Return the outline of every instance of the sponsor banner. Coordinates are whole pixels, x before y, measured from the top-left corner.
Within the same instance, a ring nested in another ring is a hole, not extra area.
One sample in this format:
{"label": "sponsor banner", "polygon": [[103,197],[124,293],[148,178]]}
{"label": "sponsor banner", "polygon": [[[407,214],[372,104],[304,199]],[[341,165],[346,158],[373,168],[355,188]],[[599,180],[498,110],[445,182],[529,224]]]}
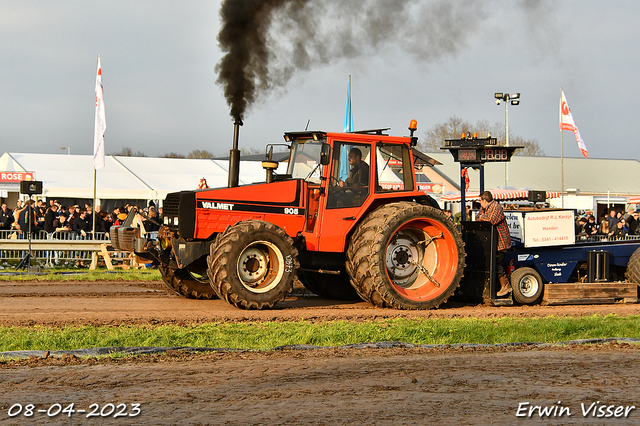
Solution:
{"label": "sponsor banner", "polygon": [[444,186],[444,184],[440,183],[418,183],[417,186],[418,186],[418,190],[426,192],[439,194],[443,192]]}
{"label": "sponsor banner", "polygon": [[383,189],[388,190],[403,190],[404,188],[404,184],[402,183],[381,183],[379,184]]}
{"label": "sponsor banner", "polygon": [[520,212],[504,212],[507,223],[509,228],[511,239],[512,245],[518,247],[523,247],[525,242],[524,237],[523,227],[524,219],[524,213]]}
{"label": "sponsor banner", "polygon": [[0,172],[0,182],[5,182],[17,183],[23,181],[31,181],[35,180],[35,172]]}
{"label": "sponsor banner", "polygon": [[571,210],[568,211],[553,211],[527,212],[524,217],[524,225],[525,247],[530,247],[551,246],[575,244],[575,225],[574,212]]}
{"label": "sponsor banner", "polygon": [[[423,192],[439,194],[444,190],[444,184],[440,183],[418,183],[417,186],[418,190]],[[382,182],[378,184],[384,189],[387,190],[404,190],[404,183],[401,182],[397,183],[388,183]]]}

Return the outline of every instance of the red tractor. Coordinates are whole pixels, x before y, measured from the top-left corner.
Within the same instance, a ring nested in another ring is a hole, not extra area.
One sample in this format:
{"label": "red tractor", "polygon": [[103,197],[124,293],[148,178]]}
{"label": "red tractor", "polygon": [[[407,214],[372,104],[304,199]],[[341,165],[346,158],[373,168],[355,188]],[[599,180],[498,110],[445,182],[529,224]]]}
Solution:
{"label": "red tractor", "polygon": [[[148,262],[157,264],[167,285],[186,297],[208,299],[216,296],[239,308],[248,309],[271,308],[291,291],[296,277],[310,290],[322,296],[334,298],[358,297],[376,306],[403,309],[432,309],[445,302],[459,285],[465,265],[464,245],[458,231],[432,198],[417,189],[415,170],[436,164],[434,160],[416,150],[416,122],[412,120],[409,137],[394,137],[383,134],[387,129],[349,133],[332,133],[313,131],[285,133],[284,138],[290,151],[286,174],[276,174],[277,162],[271,160],[273,145],[262,166],[267,170],[266,182],[237,187],[238,162],[232,151],[229,187],[169,193],[163,204],[163,223],[157,240],[139,238],[139,229],[126,226],[111,228],[112,244],[115,249],[133,251]],[[237,149],[238,122],[234,144]]]}

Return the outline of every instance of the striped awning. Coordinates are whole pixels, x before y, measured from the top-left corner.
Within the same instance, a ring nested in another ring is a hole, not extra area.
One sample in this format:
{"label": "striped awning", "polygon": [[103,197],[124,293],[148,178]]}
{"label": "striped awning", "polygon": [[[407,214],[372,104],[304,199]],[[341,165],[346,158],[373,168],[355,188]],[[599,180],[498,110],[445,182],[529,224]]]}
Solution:
{"label": "striped awning", "polygon": [[628,200],[628,204],[640,204],[640,196],[633,196],[635,197],[630,197]]}
{"label": "striped awning", "polygon": [[[494,199],[503,201],[514,200],[528,200],[528,190],[518,190],[496,189],[490,190],[490,191]],[[457,192],[444,195],[439,199],[444,202],[461,202],[461,192]],[[478,201],[480,193],[477,191],[471,191],[466,193],[465,194],[465,201]],[[546,199],[555,198],[559,198],[559,192],[551,191],[546,191]]]}

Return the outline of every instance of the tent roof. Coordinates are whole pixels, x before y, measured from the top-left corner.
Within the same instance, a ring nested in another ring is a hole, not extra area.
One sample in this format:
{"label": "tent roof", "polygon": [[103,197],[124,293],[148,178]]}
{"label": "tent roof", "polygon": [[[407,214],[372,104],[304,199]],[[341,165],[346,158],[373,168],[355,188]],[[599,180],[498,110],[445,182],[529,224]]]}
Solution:
{"label": "tent roof", "polygon": [[[529,190],[518,190],[496,189],[489,190],[495,200],[524,200],[528,199]],[[440,199],[441,201],[452,202],[461,202],[461,192],[456,192],[444,195]],[[480,197],[479,191],[465,192],[465,201],[478,201]],[[546,199],[557,198],[560,196],[558,192],[546,191]]]}
{"label": "tent roof", "polygon": [[[196,188],[201,178],[206,178],[210,187],[226,187],[228,182],[228,160],[218,159],[177,159],[142,157],[106,156],[105,167],[98,170],[96,174],[97,197],[101,199],[162,199],[170,192]],[[4,152],[0,158],[0,171],[21,171],[34,172],[37,180],[43,181],[44,197],[93,198],[93,170],[92,155],[13,153]],[[635,160],[564,158],[565,188],[576,188],[583,194],[605,194],[638,197],[639,187],[633,176],[640,176],[640,162]],[[553,191],[561,191],[561,159],[557,157],[538,157],[514,156],[509,164],[509,187]],[[429,169],[443,176],[451,183],[460,183],[460,165],[454,162],[450,153],[428,153],[433,158],[442,164]],[[265,174],[260,161],[241,161],[239,183],[245,184],[265,181]],[[485,168],[485,188],[496,188],[505,185],[505,163],[486,163]],[[479,176],[477,171],[469,170],[471,192],[479,190]],[[283,174],[287,166],[286,162],[281,162],[278,172]],[[394,176],[388,176],[390,182],[395,181]]]}
{"label": "tent roof", "polygon": [[[581,194],[605,194],[609,193],[623,196],[638,196],[639,186],[633,176],[640,176],[640,161],[633,159],[564,158],[564,174],[565,188],[577,188]],[[519,189],[530,189],[552,191],[562,191],[562,163],[561,158],[544,156],[539,157],[521,156],[513,156],[510,163],[485,163],[485,188],[505,187],[505,164],[508,164],[509,176],[508,187]],[[429,153],[428,155],[443,163],[434,167],[439,173],[448,176],[459,189],[460,175],[460,164],[454,162],[451,154],[447,152],[441,153]],[[469,168],[470,190],[479,191],[479,172]]]}
{"label": "tent roof", "polygon": [[[228,183],[228,161],[207,159],[180,159],[137,157],[105,156],[105,167],[96,171],[96,191],[98,199],[164,199],[168,193],[196,187],[202,177],[206,178],[210,188],[226,187]],[[38,154],[28,153],[5,153],[0,158],[0,171],[26,171],[35,173],[35,179],[43,182],[44,197],[93,198],[93,155]],[[246,184],[265,181],[265,172],[261,166],[261,162],[251,161],[241,161],[239,183]],[[282,164],[278,171],[283,174],[287,164]]]}

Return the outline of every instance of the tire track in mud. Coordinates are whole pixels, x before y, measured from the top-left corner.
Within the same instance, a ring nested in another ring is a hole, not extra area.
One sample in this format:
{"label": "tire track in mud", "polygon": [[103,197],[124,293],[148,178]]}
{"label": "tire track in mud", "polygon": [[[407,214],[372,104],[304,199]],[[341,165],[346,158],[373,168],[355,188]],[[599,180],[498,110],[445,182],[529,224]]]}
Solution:
{"label": "tire track in mud", "polygon": [[406,311],[378,308],[364,302],[326,300],[311,294],[300,285],[295,288],[293,294],[271,310],[249,311],[238,309],[220,300],[196,300],[183,298],[167,291],[163,282],[113,282],[11,283],[0,283],[0,299],[4,308],[0,312],[0,326],[31,326],[38,325],[60,327],[71,325],[120,325],[161,324],[188,325],[215,322],[307,321],[318,322],[344,320],[357,322],[398,318],[414,319],[435,318],[497,318],[507,316],[521,318],[555,315],[566,316],[615,315],[640,315],[640,304],[631,304],[555,306],[520,306],[500,307],[455,303],[448,303],[435,310],[423,311]]}
{"label": "tire track in mud", "polygon": [[[429,350],[421,348],[357,349],[327,349],[316,351],[294,351],[188,354],[142,357],[138,359],[69,360],[73,365],[43,365],[32,360],[19,361],[10,366],[1,364],[0,384],[5,391],[0,396],[0,424],[11,424],[6,417],[7,408],[16,401],[30,402],[44,408],[56,402],[64,404],[74,402],[77,406],[86,408],[90,403],[141,402],[142,415],[125,424],[157,425],[194,424],[355,424],[374,425],[438,423],[457,424],[506,424],[514,422],[518,404],[523,401],[540,404],[550,404],[561,401],[572,409],[574,416],[560,419],[547,419],[549,424],[602,424],[603,420],[579,416],[580,404],[598,401],[620,405],[637,405],[637,390],[640,385],[640,372],[636,369],[640,359],[640,349],[635,345],[610,344],[587,347],[533,349],[525,350],[467,349]],[[631,418],[618,419],[614,424],[636,424],[638,415],[633,411]],[[30,420],[30,424],[48,424],[49,420],[41,417]],[[117,424],[113,419],[103,418],[100,423]]]}

